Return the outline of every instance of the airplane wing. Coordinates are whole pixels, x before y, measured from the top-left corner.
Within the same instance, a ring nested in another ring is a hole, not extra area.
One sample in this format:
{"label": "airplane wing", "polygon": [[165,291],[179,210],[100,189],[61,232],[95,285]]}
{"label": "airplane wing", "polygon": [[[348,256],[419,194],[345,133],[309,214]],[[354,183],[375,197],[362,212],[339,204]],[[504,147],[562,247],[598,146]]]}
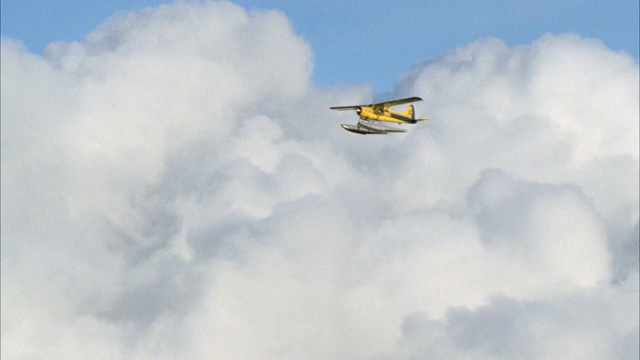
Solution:
{"label": "airplane wing", "polygon": [[411,97],[379,103],[375,103],[366,105],[340,106],[331,107],[330,109],[343,111],[346,110],[356,110],[361,107],[385,108],[388,107],[402,104],[415,102],[423,100],[419,97]]}
{"label": "airplane wing", "polygon": [[365,106],[363,105],[360,105],[356,106],[340,106],[330,107],[330,109],[342,111],[349,110],[356,110],[362,106]]}
{"label": "airplane wing", "polygon": [[367,106],[376,108],[379,107],[388,107],[403,104],[415,102],[420,101],[422,101],[422,98],[418,97],[408,97],[410,98],[406,98],[395,100],[379,103],[375,103]]}

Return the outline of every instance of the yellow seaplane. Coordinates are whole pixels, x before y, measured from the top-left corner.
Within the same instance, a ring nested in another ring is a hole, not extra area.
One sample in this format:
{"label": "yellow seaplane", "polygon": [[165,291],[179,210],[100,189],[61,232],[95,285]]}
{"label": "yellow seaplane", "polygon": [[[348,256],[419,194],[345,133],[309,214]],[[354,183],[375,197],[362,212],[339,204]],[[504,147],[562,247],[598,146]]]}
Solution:
{"label": "yellow seaplane", "polygon": [[420,121],[427,121],[427,117],[415,119],[414,106],[411,105],[403,112],[394,111],[389,107],[423,100],[419,97],[410,97],[401,99],[384,102],[365,105],[341,106],[332,107],[329,109],[342,111],[351,110],[355,110],[360,119],[357,124],[340,124],[344,129],[351,132],[364,135],[369,134],[380,134],[399,133],[406,132],[406,130],[385,125],[384,123],[414,124]]}

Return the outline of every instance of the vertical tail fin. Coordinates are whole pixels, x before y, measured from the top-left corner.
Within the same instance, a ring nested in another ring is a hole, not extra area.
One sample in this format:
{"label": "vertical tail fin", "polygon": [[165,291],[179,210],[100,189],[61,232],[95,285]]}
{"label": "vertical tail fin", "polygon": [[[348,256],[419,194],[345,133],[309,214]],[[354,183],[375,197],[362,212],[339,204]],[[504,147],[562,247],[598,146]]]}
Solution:
{"label": "vertical tail fin", "polygon": [[415,120],[414,106],[413,105],[409,105],[407,109],[403,112],[403,116],[404,115],[412,119],[413,120]]}

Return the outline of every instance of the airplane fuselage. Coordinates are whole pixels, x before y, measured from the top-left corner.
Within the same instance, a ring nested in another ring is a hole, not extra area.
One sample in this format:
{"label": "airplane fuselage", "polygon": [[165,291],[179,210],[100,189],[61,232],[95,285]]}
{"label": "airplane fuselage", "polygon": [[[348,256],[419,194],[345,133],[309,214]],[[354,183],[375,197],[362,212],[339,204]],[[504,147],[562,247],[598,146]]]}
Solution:
{"label": "airplane fuselage", "polygon": [[376,108],[372,107],[362,106],[357,109],[357,113],[361,118],[366,119],[377,121],[398,123],[401,124],[414,124],[418,121],[414,118],[403,114],[403,113],[392,110],[388,108]]}

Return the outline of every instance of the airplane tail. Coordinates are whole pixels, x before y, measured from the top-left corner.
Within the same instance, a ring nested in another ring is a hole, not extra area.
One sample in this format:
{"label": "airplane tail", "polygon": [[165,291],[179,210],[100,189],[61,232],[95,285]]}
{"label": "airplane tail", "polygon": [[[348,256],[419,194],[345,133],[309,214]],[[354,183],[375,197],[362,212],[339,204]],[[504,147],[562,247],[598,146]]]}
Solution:
{"label": "airplane tail", "polygon": [[414,107],[415,106],[411,105],[401,114],[411,119],[410,122],[411,123],[415,123],[419,121],[425,121],[429,120],[425,117],[416,119],[415,116]]}
{"label": "airplane tail", "polygon": [[409,105],[407,109],[403,112],[403,115],[408,117],[412,119],[413,120],[415,120],[414,106],[413,105]]}

